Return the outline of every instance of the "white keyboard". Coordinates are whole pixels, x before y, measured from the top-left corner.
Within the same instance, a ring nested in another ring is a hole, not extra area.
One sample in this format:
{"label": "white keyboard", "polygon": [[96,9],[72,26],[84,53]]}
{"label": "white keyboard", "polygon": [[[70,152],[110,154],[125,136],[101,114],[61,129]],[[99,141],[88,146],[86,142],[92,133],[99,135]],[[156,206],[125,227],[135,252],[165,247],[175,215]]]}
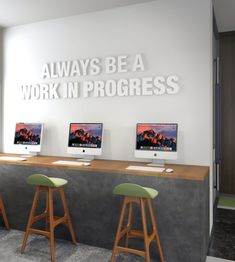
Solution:
{"label": "white keyboard", "polygon": [[52,163],[55,164],[64,165],[79,166],[88,166],[92,164],[86,162],[70,161],[59,160]]}
{"label": "white keyboard", "polygon": [[0,160],[7,161],[23,161],[27,159],[22,157],[18,157],[4,156],[0,156]]}
{"label": "white keyboard", "polygon": [[154,172],[163,172],[165,169],[166,168],[154,167],[138,166],[129,166],[125,169],[130,170],[141,171],[145,171],[149,172],[147,171]]}

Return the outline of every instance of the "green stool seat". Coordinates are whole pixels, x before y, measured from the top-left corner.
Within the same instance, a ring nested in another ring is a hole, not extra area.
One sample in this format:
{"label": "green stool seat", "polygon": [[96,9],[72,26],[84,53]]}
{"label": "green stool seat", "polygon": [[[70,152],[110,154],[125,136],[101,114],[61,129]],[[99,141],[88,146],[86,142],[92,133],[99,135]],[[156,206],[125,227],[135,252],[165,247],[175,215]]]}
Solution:
{"label": "green stool seat", "polygon": [[143,187],[139,185],[131,183],[124,183],[115,187],[113,191],[113,194],[118,195],[129,196],[134,197],[145,198],[149,198],[153,199],[158,195],[158,191],[154,189],[146,187]]}
{"label": "green stool seat", "polygon": [[26,181],[27,181],[28,184],[39,186],[54,187],[60,187],[65,185],[69,182],[67,180],[59,178],[49,177],[45,175],[39,174],[33,174],[28,177]]}

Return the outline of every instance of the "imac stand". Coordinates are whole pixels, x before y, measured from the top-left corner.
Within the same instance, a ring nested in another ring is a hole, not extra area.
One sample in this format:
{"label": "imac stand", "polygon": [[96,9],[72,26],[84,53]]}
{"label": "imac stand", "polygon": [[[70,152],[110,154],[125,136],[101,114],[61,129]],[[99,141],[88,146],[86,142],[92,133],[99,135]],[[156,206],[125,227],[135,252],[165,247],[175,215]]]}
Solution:
{"label": "imac stand", "polygon": [[29,151],[28,153],[21,155],[21,157],[28,158],[35,156],[38,156],[40,154],[37,152],[31,152]]}
{"label": "imac stand", "polygon": [[89,162],[95,159],[94,155],[87,155],[82,158],[79,158],[75,160],[79,161]]}
{"label": "imac stand", "polygon": [[152,162],[147,164],[147,166],[153,166],[160,167],[158,166],[163,167],[165,166],[165,160],[161,159],[152,159]]}

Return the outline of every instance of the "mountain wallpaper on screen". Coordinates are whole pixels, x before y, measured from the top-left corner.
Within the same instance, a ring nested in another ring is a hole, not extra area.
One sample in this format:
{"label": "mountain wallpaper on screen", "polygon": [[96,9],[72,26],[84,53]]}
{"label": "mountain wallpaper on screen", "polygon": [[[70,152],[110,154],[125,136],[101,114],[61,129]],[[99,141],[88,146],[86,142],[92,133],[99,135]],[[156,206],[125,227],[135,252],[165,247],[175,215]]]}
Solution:
{"label": "mountain wallpaper on screen", "polygon": [[35,132],[34,132],[30,130],[25,127],[23,128],[17,129],[15,133],[15,138],[14,143],[17,144],[40,144],[40,135]]}
{"label": "mountain wallpaper on screen", "polygon": [[96,136],[91,133],[92,132],[86,131],[85,130],[81,128],[69,133],[69,146],[91,147],[88,145],[96,145],[96,148],[101,148],[101,136]]}
{"label": "mountain wallpaper on screen", "polygon": [[138,133],[137,138],[137,149],[143,149],[141,148],[142,146],[147,147],[163,147],[172,148],[172,151],[176,151],[176,138],[168,137],[158,132],[156,132],[152,129],[148,129],[150,130],[145,130],[142,132]]}

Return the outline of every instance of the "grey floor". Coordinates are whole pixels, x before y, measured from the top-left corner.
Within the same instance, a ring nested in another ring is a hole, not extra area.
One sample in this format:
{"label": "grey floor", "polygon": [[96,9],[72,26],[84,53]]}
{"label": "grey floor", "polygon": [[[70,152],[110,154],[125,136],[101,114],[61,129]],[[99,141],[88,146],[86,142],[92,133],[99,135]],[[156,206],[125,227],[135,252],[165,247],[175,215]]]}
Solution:
{"label": "grey floor", "polygon": [[[23,236],[23,232],[15,230],[10,230],[9,232],[1,228],[0,229],[0,262],[27,262],[31,261],[40,262],[48,262],[50,255],[49,244],[48,239],[42,236],[34,235],[30,236],[27,247],[25,255],[23,255],[20,253]],[[57,262],[108,262],[111,256],[111,251],[105,249],[94,247],[88,246],[80,243],[76,246],[72,245],[71,243],[66,241],[56,240],[56,254],[55,252]],[[135,256],[125,256],[121,255],[116,258],[116,262],[142,262],[146,261],[143,258]],[[208,257],[206,262],[225,262],[229,260],[218,259],[211,257]],[[156,262],[153,259],[152,262]]]}
{"label": "grey floor", "polygon": [[233,210],[216,208],[216,214],[213,225],[208,254],[210,256],[218,257],[222,259],[233,260],[235,260],[235,211]]}
{"label": "grey floor", "polygon": [[[27,262],[31,261],[40,262],[48,262],[50,257],[49,241],[45,237],[36,235],[31,235],[28,242],[25,255],[21,255],[21,246],[23,238],[23,232],[15,230],[10,230],[9,232],[5,230],[0,228],[0,262]],[[55,246],[55,250],[56,262],[109,262],[111,255],[111,251],[101,248],[93,247],[78,243],[76,246],[69,242],[68,241],[56,240]],[[126,262],[142,262],[146,261],[143,258],[135,256],[129,256],[127,257],[122,255],[117,257],[116,261],[119,262],[125,261]]]}
{"label": "grey floor", "polygon": [[213,257],[207,257],[207,258],[206,262],[232,262],[234,261],[222,259]]}

